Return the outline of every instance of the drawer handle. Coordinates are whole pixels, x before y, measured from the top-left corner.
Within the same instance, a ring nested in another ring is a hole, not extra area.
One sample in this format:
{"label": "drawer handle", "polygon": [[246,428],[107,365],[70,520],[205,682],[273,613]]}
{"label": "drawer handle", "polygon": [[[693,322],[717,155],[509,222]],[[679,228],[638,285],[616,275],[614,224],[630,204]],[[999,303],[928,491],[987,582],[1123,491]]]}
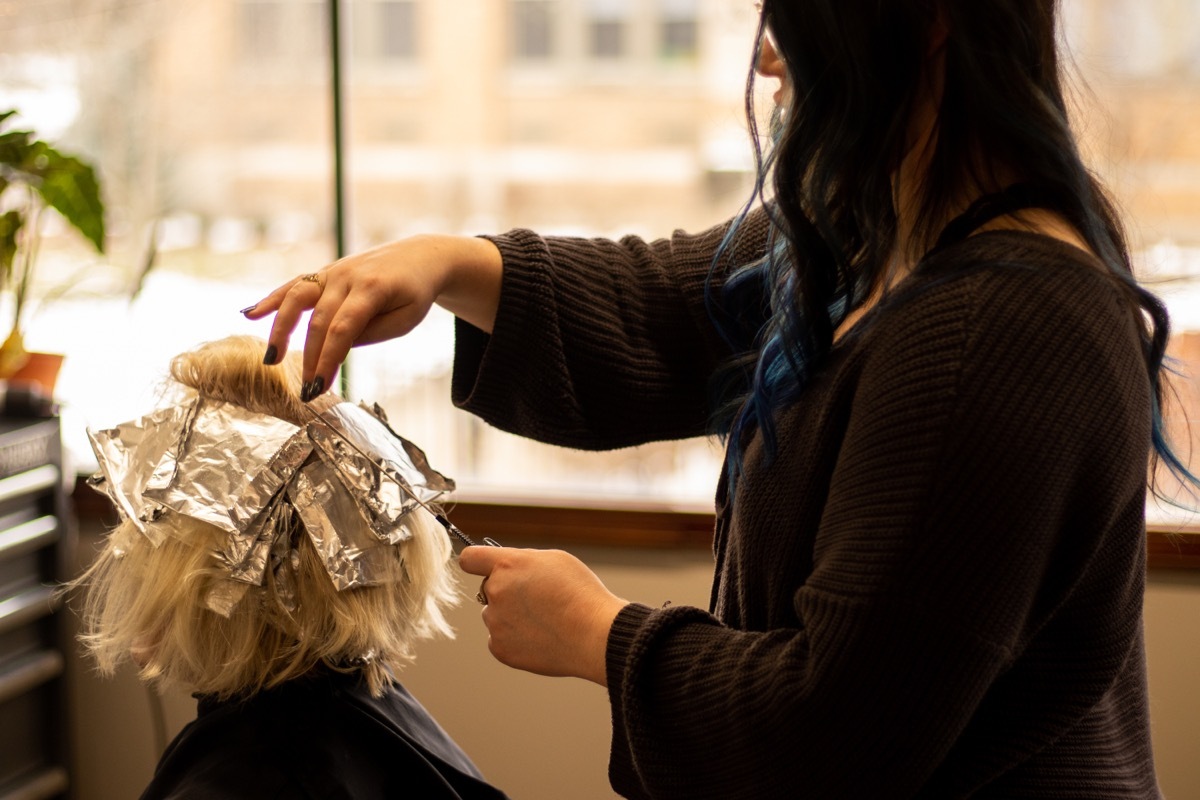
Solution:
{"label": "drawer handle", "polygon": [[5,702],[63,674],[64,658],[58,651],[40,651],[0,673],[0,703]]}
{"label": "drawer handle", "polygon": [[0,503],[24,494],[39,491],[55,486],[59,480],[59,471],[56,466],[47,464],[0,480]]}
{"label": "drawer handle", "polygon": [[54,591],[51,587],[40,586],[0,600],[0,632],[6,632],[26,623],[39,619],[52,613],[54,609]]}
{"label": "drawer handle", "polygon": [[14,557],[40,548],[57,540],[58,536],[58,523],[56,518],[51,516],[43,516],[0,532],[0,558]]}
{"label": "drawer handle", "polygon": [[66,770],[61,767],[54,767],[42,771],[24,781],[0,796],[0,800],[46,800],[58,796],[68,788],[69,782]]}

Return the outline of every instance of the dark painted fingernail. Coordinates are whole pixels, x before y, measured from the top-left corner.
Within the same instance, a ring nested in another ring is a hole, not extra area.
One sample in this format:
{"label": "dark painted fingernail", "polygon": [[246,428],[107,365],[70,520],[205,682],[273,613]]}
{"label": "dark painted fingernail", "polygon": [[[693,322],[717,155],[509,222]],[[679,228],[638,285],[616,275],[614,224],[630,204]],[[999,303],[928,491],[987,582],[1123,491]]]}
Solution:
{"label": "dark painted fingernail", "polygon": [[245,315],[253,311],[257,307],[257,303],[243,309],[238,313]]}
{"label": "dark painted fingernail", "polygon": [[309,402],[323,392],[325,385],[325,381],[323,377],[319,376],[303,386],[300,396],[301,402]]}
{"label": "dark painted fingernail", "polygon": [[271,344],[266,349],[263,361],[264,365],[274,365],[277,360],[277,349],[275,345]]}

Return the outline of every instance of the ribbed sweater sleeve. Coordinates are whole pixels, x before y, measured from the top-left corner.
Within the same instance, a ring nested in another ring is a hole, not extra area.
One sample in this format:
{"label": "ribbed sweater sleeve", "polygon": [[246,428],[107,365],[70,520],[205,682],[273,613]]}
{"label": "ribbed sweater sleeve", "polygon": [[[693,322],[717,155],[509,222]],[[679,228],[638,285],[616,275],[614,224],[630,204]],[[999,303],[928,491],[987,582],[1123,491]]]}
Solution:
{"label": "ribbed sweater sleeve", "polygon": [[[504,268],[499,309],[491,337],[460,320],[456,327],[456,353],[452,387],[452,401],[499,428],[541,441],[582,449],[604,449],[704,434],[709,420],[709,380],[716,365],[728,357],[729,349],[709,320],[704,288],[728,224],[697,234],[678,233],[652,242],[629,236],[620,240],[542,237],[524,229],[489,238],[501,249]],[[759,212],[741,226],[728,255],[728,263],[743,264],[762,254],[766,233],[765,219]],[[718,268],[712,276],[719,290],[724,270]]]}
{"label": "ribbed sweater sleeve", "polygon": [[[628,798],[953,797],[972,795],[1062,743],[1107,710],[1102,700],[1127,669],[1136,677],[1145,468],[1149,435],[1148,383],[1133,320],[1107,280],[1081,266],[983,269],[881,311],[863,334],[835,356],[829,372],[781,422],[781,449],[807,441],[796,431],[836,427],[840,435],[819,478],[782,468],[796,455],[784,453],[765,474],[760,450],[748,449],[744,489],[738,492],[720,591],[725,620],[695,608],[629,606],[619,615],[609,637],[607,671],[614,729],[610,780]],[[1127,795],[1082,793],[1066,780],[1046,793],[983,793],[975,796],[1146,796],[1138,785]],[[778,509],[817,502],[817,529],[805,530]],[[1089,751],[1105,753],[1114,733],[1099,726]],[[787,569],[811,558],[811,573]]]}

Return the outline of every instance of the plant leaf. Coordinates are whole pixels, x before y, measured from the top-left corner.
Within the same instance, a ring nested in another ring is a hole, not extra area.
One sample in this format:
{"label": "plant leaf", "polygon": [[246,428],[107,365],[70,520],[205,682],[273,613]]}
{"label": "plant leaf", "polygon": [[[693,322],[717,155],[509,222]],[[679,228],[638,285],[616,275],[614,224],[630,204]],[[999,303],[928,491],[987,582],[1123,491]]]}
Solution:
{"label": "plant leaf", "polygon": [[30,156],[26,163],[26,170],[42,179],[33,185],[48,205],[56,210],[90,242],[100,254],[105,252],[105,226],[104,207],[99,192],[99,185],[93,168],[77,158],[63,154],[44,142],[36,141],[30,147]]}
{"label": "plant leaf", "polygon": [[[30,145],[33,135],[32,131],[22,130],[16,130],[0,133],[0,167],[13,170],[20,169],[27,160],[29,155]],[[2,126],[5,120],[16,112],[11,111],[0,114],[0,126]]]}
{"label": "plant leaf", "polygon": [[19,231],[23,225],[24,221],[20,212],[16,210],[11,210],[0,216],[0,290],[11,280],[12,266],[16,250],[16,239]]}

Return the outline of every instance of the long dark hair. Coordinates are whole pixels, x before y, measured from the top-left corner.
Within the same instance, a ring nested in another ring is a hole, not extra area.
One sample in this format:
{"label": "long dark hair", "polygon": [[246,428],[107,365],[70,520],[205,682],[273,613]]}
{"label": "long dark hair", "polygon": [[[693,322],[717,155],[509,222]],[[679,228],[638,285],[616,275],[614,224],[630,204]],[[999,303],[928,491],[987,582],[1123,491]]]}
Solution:
{"label": "long dark hair", "polygon": [[[930,56],[942,47],[944,78],[928,163],[911,217],[917,221],[904,255],[914,259],[930,249],[945,223],[974,198],[1018,181],[1036,187],[1074,227],[1122,285],[1142,325],[1144,354],[1155,395],[1154,450],[1175,473],[1195,481],[1166,444],[1159,408],[1165,385],[1162,365],[1170,327],[1164,305],[1134,282],[1124,230],[1113,204],[1081,158],[1069,121],[1059,57],[1056,0],[888,0],[765,0],[758,41],[769,31],[792,83],[792,101],[771,128],[772,147],[765,156],[756,148],[759,178],[755,192],[772,219],[772,237],[763,260],[735,272],[712,303],[718,325],[744,311],[735,307],[753,286],[769,298],[769,313],[752,341],[740,341],[741,356],[731,372],[742,377],[739,395],[723,397],[716,424],[729,438],[729,470],[737,478],[745,435],[760,430],[769,457],[775,450],[774,413],[794,400],[831,348],[836,327],[871,288],[886,284],[889,261],[899,242],[894,177],[910,147],[910,120],[927,91]],[[747,114],[756,142],[753,69],[747,84]],[[766,180],[772,180],[770,202],[764,199]]]}

